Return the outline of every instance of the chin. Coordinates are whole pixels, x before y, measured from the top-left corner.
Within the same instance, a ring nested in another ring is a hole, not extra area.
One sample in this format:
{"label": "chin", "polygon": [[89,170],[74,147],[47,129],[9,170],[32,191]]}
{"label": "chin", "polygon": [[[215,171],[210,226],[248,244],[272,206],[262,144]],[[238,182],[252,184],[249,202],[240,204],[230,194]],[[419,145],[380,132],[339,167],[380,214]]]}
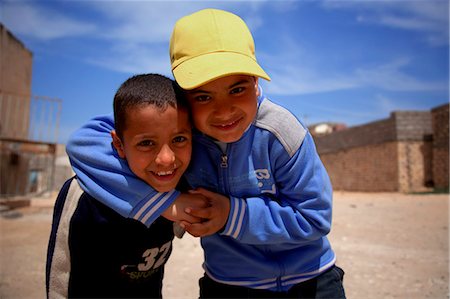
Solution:
{"label": "chin", "polygon": [[166,186],[158,188],[154,188],[159,192],[168,192],[173,190],[174,188],[175,190],[176,185],[172,185],[174,186]]}
{"label": "chin", "polygon": [[168,192],[174,189],[175,187],[175,185],[165,185],[167,184],[162,185],[154,182],[155,181],[146,181],[147,184],[151,186],[154,190],[161,193],[166,192]]}
{"label": "chin", "polygon": [[223,138],[215,138],[222,142],[228,143],[232,143],[237,141],[241,138],[239,137],[233,137],[227,136],[223,136]]}

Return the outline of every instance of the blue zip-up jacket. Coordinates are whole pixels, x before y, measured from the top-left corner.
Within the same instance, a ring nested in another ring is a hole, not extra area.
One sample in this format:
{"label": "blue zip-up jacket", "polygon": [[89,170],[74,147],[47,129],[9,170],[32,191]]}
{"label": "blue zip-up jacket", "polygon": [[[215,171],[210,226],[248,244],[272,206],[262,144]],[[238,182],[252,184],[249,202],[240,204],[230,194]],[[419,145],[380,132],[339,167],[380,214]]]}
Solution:
{"label": "blue zip-up jacket", "polygon": [[[207,274],[216,281],[227,284],[280,291],[285,291],[296,284],[316,276],[335,264],[335,255],[326,236],[331,227],[332,189],[328,175],[318,155],[311,135],[296,117],[287,110],[260,95],[258,99],[258,112],[255,120],[239,141],[227,145],[226,153],[207,136],[196,131],[193,141],[193,155],[190,166],[185,175],[192,188],[202,187],[229,196],[231,207],[227,223],[222,232],[201,239],[205,257],[204,267]],[[90,127],[85,127],[72,137],[68,145],[68,153],[78,164],[74,169],[79,177],[81,172],[92,173],[90,162],[80,158],[81,153],[90,150],[92,156],[99,160],[95,175],[85,184],[85,188],[118,195],[105,197],[105,202],[114,202],[117,198],[127,198],[132,191],[137,199],[145,200],[149,188],[127,190],[127,185],[117,182],[131,182],[135,179],[129,169],[112,167],[105,149],[112,150],[110,145],[106,147],[113,121],[110,117],[91,120]],[[81,147],[74,146],[94,133],[97,137]],[[104,182],[109,180],[116,182],[105,186]],[[156,213],[161,213],[164,209],[157,209]],[[108,132],[98,133],[106,128]]]}

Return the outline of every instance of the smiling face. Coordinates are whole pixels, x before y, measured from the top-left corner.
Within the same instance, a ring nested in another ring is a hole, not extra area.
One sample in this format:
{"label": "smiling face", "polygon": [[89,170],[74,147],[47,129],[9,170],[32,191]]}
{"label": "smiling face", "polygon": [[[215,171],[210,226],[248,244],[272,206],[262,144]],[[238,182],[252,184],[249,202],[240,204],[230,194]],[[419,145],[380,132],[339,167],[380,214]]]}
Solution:
{"label": "smiling face", "polygon": [[195,127],[202,132],[211,137],[220,141],[229,143],[239,140],[255,118],[257,110],[258,82],[257,78],[251,76],[241,75],[232,75],[215,80],[200,87],[195,89],[186,91],[186,96],[189,102]]}
{"label": "smiling face", "polygon": [[148,105],[135,108],[127,109],[126,116],[126,123],[123,133],[123,139],[119,138],[114,130],[111,134],[114,146],[117,150],[120,157],[127,160],[129,166],[135,175],[150,185],[159,192],[167,192],[175,188],[185,170],[190,162],[192,142],[191,129],[188,113],[185,109],[179,109],[169,106],[164,110],[159,109],[153,105]]}

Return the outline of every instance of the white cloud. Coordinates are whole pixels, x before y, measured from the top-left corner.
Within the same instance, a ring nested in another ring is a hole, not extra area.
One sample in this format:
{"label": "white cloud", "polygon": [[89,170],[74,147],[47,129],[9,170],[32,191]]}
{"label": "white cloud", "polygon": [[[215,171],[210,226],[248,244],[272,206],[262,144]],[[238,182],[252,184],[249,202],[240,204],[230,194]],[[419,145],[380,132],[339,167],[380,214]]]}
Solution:
{"label": "white cloud", "polygon": [[356,82],[344,74],[329,71],[325,71],[319,66],[324,62],[319,60],[315,57],[315,53],[308,53],[301,44],[302,41],[294,40],[288,33],[277,37],[277,48],[272,55],[260,51],[257,56],[259,61],[264,62],[263,67],[266,69],[272,80],[269,84],[264,84],[268,92],[272,94],[278,94],[289,95],[315,93],[347,89],[356,87]]}
{"label": "white cloud", "polygon": [[147,2],[143,1],[123,2],[112,2],[114,3],[93,1],[88,3],[89,8],[95,10],[104,19],[108,29],[100,35],[104,38],[117,42],[150,43],[159,43],[168,41],[174,24],[178,18],[181,11],[186,10],[186,5],[173,5],[163,2]]}
{"label": "white cloud", "polygon": [[398,101],[396,101],[386,96],[381,94],[377,94],[375,97],[374,103],[377,103],[379,108],[380,109],[382,113],[387,114],[395,110],[400,110]]}
{"label": "white cloud", "polygon": [[[209,6],[234,11],[244,18],[253,32],[261,27],[268,26],[259,11],[263,8],[271,7],[270,2],[262,1],[241,2],[167,1],[134,1],[130,2],[112,1],[75,1],[76,6],[89,12],[89,21],[70,17],[62,11],[39,5],[39,2],[4,2],[2,20],[7,26],[23,34],[46,40],[67,37],[81,36],[105,41],[107,46],[102,48],[100,53],[90,53],[88,58],[81,58],[91,63],[116,71],[128,73],[155,72],[170,74],[170,66],[167,51],[171,31],[176,20],[180,17]],[[412,91],[423,90],[439,90],[446,88],[447,82],[432,82],[420,80],[404,72],[404,68],[410,63],[406,60],[399,60],[373,67],[361,67],[354,69],[328,71],[319,66],[324,64],[313,57],[314,53],[306,53],[299,42],[289,37],[280,36],[279,51],[270,56],[258,50],[258,57],[264,64],[273,80],[266,88],[273,94],[299,94],[325,92],[370,86],[388,90]],[[332,1],[325,3],[325,7],[332,8],[359,9],[361,22],[376,22],[386,26],[437,33],[448,19],[442,11],[442,2],[431,1],[439,6],[419,5],[420,1],[405,1],[400,6],[399,1],[389,2],[383,1],[384,5],[377,5],[372,1]],[[441,40],[440,36],[430,34],[428,38],[438,44]],[[284,10],[289,8],[291,3],[282,5]]]}
{"label": "white cloud", "polygon": [[282,69],[274,71],[268,71],[271,76],[272,82],[267,84],[266,88],[270,94],[275,94],[288,95],[305,94],[325,92],[349,89],[357,87],[357,83],[352,78],[337,74],[320,74],[313,70],[303,67],[287,66]]}
{"label": "white cloud", "polygon": [[111,40],[115,40],[140,43],[153,43],[168,42],[175,22],[181,17],[192,13],[201,9],[212,7],[222,9],[238,11],[245,7],[244,11],[250,15],[248,22],[256,27],[260,26],[262,22],[254,12],[258,10],[262,3],[256,2],[244,3],[246,2],[202,1],[138,1],[124,2],[118,1],[114,2],[90,1],[85,3],[89,8],[97,11],[108,24],[109,29],[102,33],[103,37]]}
{"label": "white cloud", "polygon": [[87,62],[108,69],[120,72],[133,74],[150,72],[164,74],[171,77],[170,68],[169,56],[166,48],[159,48],[133,43],[121,43],[116,45],[109,50],[107,55],[93,57],[88,59]]}
{"label": "white cloud", "polygon": [[80,20],[76,20],[56,11],[46,8],[37,6],[35,2],[3,2],[1,7],[2,11],[1,20],[7,28],[17,34],[22,34],[26,36],[44,40],[49,40],[59,38],[85,35],[94,33],[97,29],[94,24],[90,24]]}
{"label": "white cloud", "polygon": [[130,73],[155,72],[171,76],[168,51],[170,35],[175,23],[180,17],[191,13],[205,7],[205,2],[190,1],[173,3],[167,2],[138,1],[132,2],[116,2],[112,3],[93,1],[87,3],[89,9],[94,10],[104,18],[109,28],[101,34],[100,38],[107,40],[110,44],[109,48],[105,49],[106,55],[90,58],[88,62],[116,71]]}
{"label": "white cloud", "polygon": [[[0,20],[14,33],[38,40],[51,41],[61,38],[73,37],[80,38],[89,38],[95,46],[97,41],[103,41],[105,46],[97,53],[81,54],[82,60],[113,70],[121,72],[141,72],[148,69],[164,73],[171,72],[167,53],[171,32],[176,21],[183,16],[204,8],[211,7],[233,11],[242,14],[253,31],[263,25],[263,21],[257,12],[264,5],[265,1],[244,2],[234,1],[230,2],[216,1],[90,1],[76,1],[58,2],[58,7],[36,1],[18,1],[1,3],[2,14]],[[75,9],[86,13],[69,14],[70,9]],[[164,52],[160,50],[163,46]]]}
{"label": "white cloud", "polygon": [[328,62],[326,56],[317,57],[317,53],[307,52],[300,42],[287,34],[277,40],[277,49],[276,54],[270,55],[266,53],[260,53],[257,58],[264,63],[264,67],[271,77],[272,81],[268,84],[263,83],[266,90],[272,94],[289,95],[319,93],[360,88],[372,87],[392,91],[425,91],[446,90],[448,83],[444,82],[427,81],[408,74],[405,70],[412,62],[408,58],[396,59],[375,65],[371,61],[372,66],[353,66],[349,63],[343,67],[332,66],[332,61]]}
{"label": "white cloud", "polygon": [[402,69],[408,66],[410,62],[408,59],[400,59],[390,63],[378,66],[374,68],[359,68],[355,70],[355,80],[358,81],[361,86],[371,86],[380,88],[385,90],[396,91],[424,91],[445,90],[448,86],[447,82],[431,81],[420,80],[402,71]]}
{"label": "white cloud", "polygon": [[[75,1],[58,1],[58,6],[52,6],[50,2],[28,1],[1,1],[0,21],[13,31],[37,39],[48,40],[67,37],[80,36],[94,38],[100,38],[117,42],[156,43],[165,42],[169,39],[173,26],[178,18],[203,8],[208,7],[208,3],[215,7],[224,9],[231,8],[238,9],[243,6],[250,6],[244,3],[211,2],[199,1]],[[77,17],[71,17],[69,11],[74,8],[84,12],[84,14],[77,13]],[[251,3],[252,7],[260,6]]]}
{"label": "white cloud", "polygon": [[[408,67],[415,64],[413,60],[404,57],[400,59],[394,58],[375,61],[367,61],[365,65],[358,65],[352,66],[352,58],[344,56],[340,59],[348,59],[349,64],[343,65],[326,56],[309,51],[301,44],[303,40],[295,40],[288,35],[278,36],[276,56],[260,52],[258,56],[271,76],[272,82],[264,85],[267,91],[274,94],[289,95],[317,93],[370,87],[388,91],[414,92],[419,91],[448,91],[448,81],[443,79],[439,81],[426,79],[408,72]],[[442,38],[429,32],[438,32],[449,19],[439,8],[446,7],[448,12],[448,5],[443,5],[442,0],[437,8],[431,5],[425,5],[420,1],[330,1],[325,3],[326,8],[357,9],[363,12],[369,11],[372,17],[376,18],[377,22],[383,25],[411,30],[426,31],[430,40],[434,38],[435,44],[442,43]],[[336,56],[339,52],[331,53]],[[361,13],[359,18],[363,18]]]}
{"label": "white cloud", "polygon": [[295,61],[302,61],[306,62],[309,60],[299,57],[295,60],[289,58],[289,54],[282,54],[278,56],[287,57],[286,61],[294,61],[294,63],[285,64],[281,64],[276,61],[271,61],[268,71],[273,81],[265,87],[270,93],[284,95],[307,94],[371,87],[389,91],[445,91],[448,87],[448,82],[440,81],[428,81],[420,79],[406,73],[404,70],[411,62],[407,59],[402,59],[396,60],[373,67],[356,67],[355,69],[348,71],[343,70],[342,73],[326,71],[321,70],[318,66],[315,70],[313,65],[295,63]]}
{"label": "white cloud", "polygon": [[448,45],[449,41],[449,2],[444,0],[431,0],[427,1],[413,0],[381,1],[335,1],[332,0],[324,2],[324,7],[330,9],[345,9],[359,12],[355,18],[359,22],[384,26],[405,30],[410,30],[420,32],[428,35],[423,39],[432,45]]}
{"label": "white cloud", "polygon": [[[170,75],[170,66],[168,53],[169,41],[174,24],[181,17],[207,7],[209,2],[199,1],[188,1],[175,3],[159,1],[109,2],[90,1],[85,4],[89,9],[97,12],[103,18],[109,29],[101,33],[99,37],[108,41],[111,45],[103,56],[90,58],[89,62],[112,70],[129,73],[154,72]],[[220,2],[210,6],[216,8],[227,9],[231,7],[235,10],[243,6],[250,7],[250,11],[248,21],[248,25],[253,27],[252,30],[262,25],[262,20],[256,13],[261,4],[256,3],[248,4]]]}

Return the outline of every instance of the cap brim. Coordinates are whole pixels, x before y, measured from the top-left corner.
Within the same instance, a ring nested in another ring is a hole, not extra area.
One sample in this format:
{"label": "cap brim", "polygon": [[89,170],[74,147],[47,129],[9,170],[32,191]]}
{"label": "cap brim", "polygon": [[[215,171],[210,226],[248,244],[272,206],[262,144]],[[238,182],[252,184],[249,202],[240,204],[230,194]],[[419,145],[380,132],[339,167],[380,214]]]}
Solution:
{"label": "cap brim", "polygon": [[189,60],[183,62],[174,69],[173,70],[173,74],[178,84],[184,89],[188,90],[193,89],[225,76],[238,74],[242,74],[259,77],[270,81],[270,77],[266,73],[258,64],[256,61],[249,57],[238,53],[224,52],[214,52],[189,59]]}

